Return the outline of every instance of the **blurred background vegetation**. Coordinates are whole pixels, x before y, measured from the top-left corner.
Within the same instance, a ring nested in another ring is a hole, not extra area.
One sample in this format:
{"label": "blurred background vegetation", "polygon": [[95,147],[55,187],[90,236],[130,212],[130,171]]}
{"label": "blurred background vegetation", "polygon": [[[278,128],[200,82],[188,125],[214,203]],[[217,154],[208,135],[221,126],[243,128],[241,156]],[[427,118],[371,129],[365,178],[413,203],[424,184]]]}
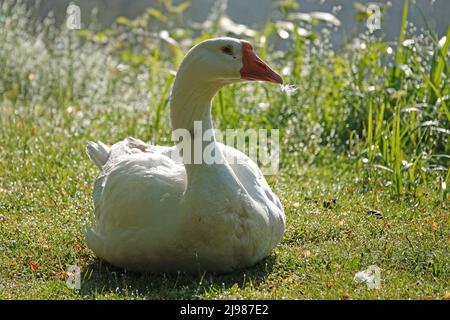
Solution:
{"label": "blurred background vegetation", "polygon": [[[161,3],[157,0],[78,0],[74,2],[70,0],[41,0],[36,13],[42,19],[46,17],[50,11],[54,12],[56,24],[64,24],[66,8],[72,2],[77,4],[83,13],[81,21],[85,25],[89,25],[92,21],[90,13],[94,10],[98,11],[96,21],[106,27],[112,24],[118,16],[124,16],[133,19],[140,15],[146,8],[151,7],[161,8]],[[269,18],[280,19],[280,11],[277,4],[281,0],[228,0],[225,14],[237,22],[257,29],[262,28]],[[441,37],[446,34],[448,22],[448,13],[450,9],[450,3],[445,0],[415,0],[409,14],[409,20],[419,29],[426,26],[423,17],[427,17],[429,25]],[[301,6],[295,11],[310,12],[318,11],[329,12],[334,12],[339,20],[346,22],[341,25],[339,32],[332,36],[342,41],[343,34],[351,34],[356,24],[354,18],[357,11],[352,1],[332,0],[300,0],[296,2]],[[389,40],[396,39],[400,27],[403,1],[393,0],[395,1],[382,0],[375,2],[381,5],[390,7],[383,16],[383,32]],[[193,0],[184,12],[183,20],[188,23],[192,21],[197,22],[202,22],[206,20],[217,1],[213,0]],[[26,3],[30,6],[34,6],[37,0],[27,0]],[[184,0],[174,0],[173,5],[180,5]],[[361,4],[375,3],[368,0],[359,0]],[[362,26],[357,31],[363,31]]]}
{"label": "blurred background vegetation", "polygon": [[[450,39],[448,25],[438,18],[432,19],[423,12],[431,10],[438,17],[450,3],[442,1],[406,1],[401,3],[401,12],[390,22],[399,29],[386,28],[384,18],[399,8],[400,1],[379,3],[382,14],[380,30],[368,30],[367,25],[368,15],[366,3],[359,3],[331,6],[331,12],[304,10],[303,4],[292,0],[264,2],[257,17],[253,11],[256,2],[248,1],[245,10],[235,3],[229,6],[227,1],[210,2],[200,1],[174,3],[170,0],[159,0],[143,10],[144,1],[137,1],[130,5],[124,2],[80,1],[83,24],[81,30],[69,30],[64,23],[65,1],[44,1],[31,4],[26,1],[2,1],[0,9],[0,99],[3,109],[1,122],[4,128],[10,123],[9,114],[24,108],[27,116],[43,120],[42,115],[50,112],[53,122],[62,117],[74,135],[90,130],[101,114],[111,114],[111,125],[106,140],[111,143],[110,135],[117,130],[117,138],[133,135],[155,143],[169,143],[170,131],[167,106],[169,92],[177,67],[186,51],[197,42],[210,37],[229,35],[248,39],[255,43],[263,59],[269,60],[296,89],[283,93],[267,86],[237,85],[224,89],[214,101],[215,118],[219,128],[265,127],[282,129],[282,168],[288,170],[317,165],[331,165],[340,159],[354,169],[356,178],[369,181],[371,186],[390,187],[394,193],[422,196],[430,192],[440,195],[441,202],[446,201],[450,155],[450,132],[448,47]],[[244,19],[243,12],[251,12],[255,28],[236,22],[228,14],[229,10]],[[338,17],[342,11],[355,14],[351,23],[343,23]],[[421,29],[410,21],[411,12],[420,13]],[[205,21],[192,22],[204,13],[190,16],[197,10],[207,10]],[[337,33],[342,37],[338,45],[332,39]],[[322,6],[329,6],[337,1],[323,1]],[[88,11],[95,4],[102,9]],[[387,31],[397,36],[390,40]],[[114,17],[112,26],[104,26]],[[126,118],[122,123],[113,117]],[[7,134],[5,140],[17,138]],[[313,5],[305,0],[305,7]]]}

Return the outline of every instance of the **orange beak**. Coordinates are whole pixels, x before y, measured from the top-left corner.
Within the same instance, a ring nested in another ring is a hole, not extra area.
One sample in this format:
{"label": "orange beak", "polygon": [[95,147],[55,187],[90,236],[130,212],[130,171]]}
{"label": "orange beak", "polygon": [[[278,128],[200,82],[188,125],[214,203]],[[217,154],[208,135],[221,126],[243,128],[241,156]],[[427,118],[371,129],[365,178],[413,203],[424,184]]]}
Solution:
{"label": "orange beak", "polygon": [[284,83],[280,75],[279,75],[257,56],[251,44],[245,41],[242,41],[242,49],[243,53],[242,58],[243,66],[240,71],[241,77],[242,79],[249,80],[266,81],[280,84]]}

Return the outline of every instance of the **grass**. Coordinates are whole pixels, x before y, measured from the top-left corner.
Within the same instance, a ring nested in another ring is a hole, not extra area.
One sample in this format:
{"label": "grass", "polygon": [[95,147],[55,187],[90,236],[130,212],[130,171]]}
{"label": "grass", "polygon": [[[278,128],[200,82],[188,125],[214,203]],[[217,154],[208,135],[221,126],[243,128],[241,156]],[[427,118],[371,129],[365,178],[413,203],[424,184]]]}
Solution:
{"label": "grass", "polygon": [[[92,166],[81,156],[73,160],[88,168],[86,175],[80,174],[77,166],[48,160],[48,176],[67,176],[50,186],[46,183],[34,181],[35,177],[24,174],[19,181],[31,187],[21,195],[11,189],[7,201],[12,206],[2,218],[2,244],[5,253],[2,258],[2,286],[1,297],[5,299],[29,298],[72,299],[192,299],[252,298],[339,299],[343,298],[362,299],[419,299],[423,298],[440,299],[448,292],[448,212],[427,201],[412,201],[400,202],[386,190],[366,192],[362,183],[347,184],[347,177],[337,178],[333,170],[321,168],[278,177],[272,185],[286,207],[288,221],[286,234],[281,244],[272,255],[254,267],[227,275],[202,274],[191,276],[183,274],[173,275],[142,275],[125,272],[96,259],[84,243],[80,227],[92,217],[89,181],[95,177]],[[369,291],[364,285],[353,282],[354,274],[372,264],[382,267],[382,289]],[[65,269],[72,264],[81,266],[84,273],[81,291],[67,289]],[[372,209],[382,211],[382,220],[368,212]],[[68,181],[75,186],[73,190],[67,190]],[[65,158],[71,154],[63,152],[60,157]]]}
{"label": "grass", "polygon": [[[282,142],[280,174],[269,178],[269,182],[286,208],[287,230],[282,242],[272,254],[256,266],[227,275],[205,274],[134,274],[114,267],[96,258],[83,241],[82,228],[93,220],[92,185],[98,171],[83,152],[86,141],[97,140],[113,143],[130,135],[157,143],[170,143],[167,103],[167,95],[181,52],[200,39],[195,33],[183,34],[171,31],[169,40],[153,36],[155,30],[148,30],[149,19],[160,20],[159,28],[172,30],[169,21],[180,20],[182,9],[162,4],[133,21],[122,18],[110,29],[99,31],[95,25],[77,32],[55,27],[51,17],[42,22],[37,22],[21,3],[5,1],[0,12],[0,299],[212,299],[235,298],[361,299],[449,299],[449,199],[446,187],[450,182],[449,163],[450,155],[448,106],[448,39],[441,47],[431,30],[414,37],[407,22],[408,8],[405,4],[400,40],[398,46],[366,33],[348,41],[342,48],[335,48],[329,43],[333,27],[318,21],[307,23],[289,17],[289,7],[283,8],[284,19],[309,31],[309,36],[302,38],[298,32],[292,32],[287,52],[279,53],[276,24],[269,21],[263,31],[266,41],[261,43],[261,33],[252,40],[277,70],[284,70],[286,81],[299,87],[296,93],[287,96],[274,86],[259,84],[236,85],[223,90],[214,102],[214,118],[218,128],[280,128]],[[375,291],[353,281],[354,274],[374,264],[381,268],[382,288]],[[67,269],[72,264],[83,268],[82,290],[71,290],[66,287]],[[415,40],[412,45],[403,45],[407,36]],[[382,217],[373,214],[373,209],[381,212]]]}

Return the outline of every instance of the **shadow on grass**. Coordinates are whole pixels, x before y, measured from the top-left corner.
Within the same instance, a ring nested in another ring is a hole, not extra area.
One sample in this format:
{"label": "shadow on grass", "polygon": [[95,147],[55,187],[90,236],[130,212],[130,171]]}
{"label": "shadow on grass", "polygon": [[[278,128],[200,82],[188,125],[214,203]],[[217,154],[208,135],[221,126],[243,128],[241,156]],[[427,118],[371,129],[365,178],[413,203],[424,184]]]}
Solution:
{"label": "shadow on grass", "polygon": [[162,273],[158,274],[130,272],[120,268],[115,267],[100,259],[96,259],[86,267],[82,277],[82,284],[79,294],[88,299],[111,294],[119,298],[134,297],[144,297],[148,299],[198,299],[202,298],[209,293],[218,295],[222,292],[233,290],[236,286],[241,289],[250,286],[254,286],[265,280],[272,270],[276,259],[275,255],[272,254],[261,261],[252,267],[239,270],[227,274],[205,273],[200,273],[196,275],[188,274],[182,272],[175,274],[170,274]]}

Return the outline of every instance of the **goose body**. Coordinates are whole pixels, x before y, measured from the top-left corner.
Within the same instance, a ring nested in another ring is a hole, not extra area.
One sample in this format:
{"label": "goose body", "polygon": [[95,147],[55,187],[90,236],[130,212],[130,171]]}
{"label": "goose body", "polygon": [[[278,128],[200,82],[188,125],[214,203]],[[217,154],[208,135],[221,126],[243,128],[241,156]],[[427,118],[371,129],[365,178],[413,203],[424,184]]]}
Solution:
{"label": "goose body", "polygon": [[[100,142],[88,142],[87,154],[101,170],[94,184],[95,223],[85,231],[86,243],[97,255],[114,265],[135,271],[149,272],[203,271],[226,272],[253,265],[268,255],[281,239],[285,226],[285,217],[282,205],[267,183],[261,171],[253,161],[240,151],[217,142],[213,136],[209,144],[201,143],[203,149],[212,145],[219,161],[212,163],[187,163],[180,157],[173,156],[180,153],[179,146],[153,146],[133,138],[128,138],[109,147]],[[210,115],[211,99],[220,88],[230,83],[246,80],[261,80],[281,83],[281,78],[258,58],[248,43],[233,38],[217,38],[201,43],[189,51],[181,65],[174,84],[171,97],[171,119],[173,129],[185,129],[195,139],[194,121],[199,121],[205,128],[213,129]]]}

